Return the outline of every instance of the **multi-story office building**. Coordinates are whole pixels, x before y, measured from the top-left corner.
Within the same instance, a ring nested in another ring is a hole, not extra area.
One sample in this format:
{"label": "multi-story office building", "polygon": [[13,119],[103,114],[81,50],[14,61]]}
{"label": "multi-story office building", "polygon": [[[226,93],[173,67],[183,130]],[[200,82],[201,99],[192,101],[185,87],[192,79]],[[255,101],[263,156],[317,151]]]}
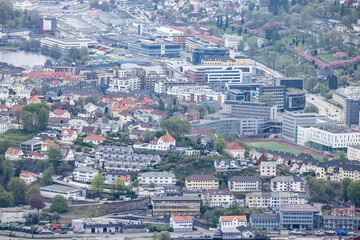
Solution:
{"label": "multi-story office building", "polygon": [[162,216],[166,217],[177,216],[200,216],[200,207],[202,201],[200,197],[151,197],[152,216]]}
{"label": "multi-story office building", "polygon": [[285,86],[260,86],[258,90],[259,94],[259,98],[263,95],[269,94],[270,95],[273,97],[273,101],[274,101],[277,107],[277,110],[280,112],[284,111],[285,92]]}
{"label": "multi-story office building", "polygon": [[212,101],[216,101],[218,102],[220,107],[224,102],[225,100],[225,93],[223,92],[219,92],[212,90],[212,88],[208,86],[203,86],[197,85],[199,86],[175,86],[168,89],[166,93],[169,95],[173,95],[175,96],[180,100],[184,101],[199,102]]}
{"label": "multi-story office building", "polygon": [[360,145],[355,145],[351,146],[348,146],[347,149],[347,158],[352,161],[355,160],[360,160]]}
{"label": "multi-story office building", "polygon": [[285,97],[284,106],[285,110],[290,111],[295,111],[302,110],[305,108],[306,104],[306,98],[305,93],[303,90],[295,88],[287,88],[285,93]]}
{"label": "multi-story office building", "polygon": [[210,207],[222,207],[227,208],[231,206],[234,201],[234,197],[233,193],[228,190],[206,190],[202,192],[201,196],[203,203],[203,205],[206,205]]}
{"label": "multi-story office building", "polygon": [[143,55],[151,57],[178,57],[180,54],[180,45],[175,44],[171,43],[161,42],[163,43],[157,43],[150,41],[145,40],[141,42],[129,43],[129,47],[128,45],[129,50],[137,54]]}
{"label": "multi-story office building", "polygon": [[258,177],[254,176],[234,176],[230,178],[229,177],[228,184],[229,190],[233,192],[246,192],[261,191],[261,187],[262,183],[260,179]]}
{"label": "multi-story office building", "polygon": [[246,195],[246,206],[250,208],[270,208],[277,209],[282,206],[289,204],[305,204],[307,201],[306,193],[283,192],[253,192]]}
{"label": "multi-story office building", "polygon": [[356,145],[360,144],[360,133],[356,131],[349,129],[345,125],[329,124],[325,123],[323,124],[319,124],[316,126],[310,127],[306,127],[298,126],[298,134],[297,143],[301,145],[308,145],[323,151],[342,150],[346,150],[348,146]]}
{"label": "multi-story office building", "polygon": [[260,175],[263,176],[276,176],[276,162],[268,161],[264,161],[260,163]]}
{"label": "multi-story office building", "polygon": [[332,160],[325,162],[321,162],[316,168],[315,174],[317,179],[321,179],[327,181],[335,181],[340,182],[345,178],[349,178],[354,181],[356,181],[360,180],[360,167],[359,165],[351,164],[344,164],[338,160]]}
{"label": "multi-story office building", "polygon": [[258,229],[256,228],[271,230],[279,230],[280,228],[280,215],[278,214],[266,214],[260,213],[258,214],[252,214],[251,213],[249,222],[251,229]]}
{"label": "multi-story office building", "polygon": [[285,86],[287,88],[292,88],[303,89],[303,79],[301,78],[276,78],[274,81],[274,85],[279,86]]}
{"label": "multi-story office building", "polygon": [[239,118],[261,118],[267,120],[272,120],[276,118],[277,116],[277,110],[276,106],[260,102],[256,102],[234,101],[226,101],[224,105],[224,112],[228,113],[233,116]]}
{"label": "multi-story office building", "polygon": [[47,17],[41,18],[40,22],[40,26],[38,30],[39,35],[40,34],[44,34],[45,33],[55,35],[55,34],[57,30],[57,22],[55,17],[49,17],[51,16]]}
{"label": "multi-story office building", "polygon": [[346,125],[350,125],[352,124],[359,125],[359,121],[360,101],[360,87],[356,86],[349,86],[349,87],[337,89],[333,94],[333,100],[339,103],[343,108],[345,117],[345,121]]}
{"label": "multi-story office building", "polygon": [[277,191],[284,192],[305,192],[306,190],[305,185],[305,181],[299,177],[297,176],[279,176],[272,179],[271,180],[271,190],[275,192]]}
{"label": "multi-story office building", "polygon": [[283,115],[282,130],[282,136],[286,139],[295,142],[297,142],[297,130],[298,126],[306,126],[304,127],[316,126],[317,122],[317,120],[319,117],[318,115],[310,113],[306,113],[288,112]]}
{"label": "multi-story office building", "polygon": [[350,216],[335,216],[329,215],[327,216],[322,216],[323,220],[322,223],[324,231],[325,230],[331,230],[335,231],[339,230],[350,231],[358,231],[360,227],[360,217]]}
{"label": "multi-story office building", "polygon": [[191,175],[185,178],[185,185],[187,190],[190,191],[200,191],[207,190],[212,189],[210,190],[215,190],[219,188],[219,179],[216,177],[210,174],[194,174],[196,175]]}
{"label": "multi-story office building", "polygon": [[185,50],[188,52],[194,52],[195,49],[202,49],[206,48],[217,47],[214,45],[210,42],[206,40],[200,39],[202,38],[191,37],[187,37],[185,41]]}
{"label": "multi-story office building", "polygon": [[225,65],[229,66],[240,65],[250,65],[250,60],[248,57],[239,55],[236,56],[231,54],[232,52],[232,50],[230,50],[230,55],[228,56],[207,56],[202,59],[201,64],[201,65],[210,66]]}
{"label": "multi-story office building", "polygon": [[98,42],[88,39],[79,39],[65,38],[45,37],[41,42],[41,46],[46,46],[50,48],[55,47],[57,47],[63,54],[68,50],[72,48],[80,49],[82,47],[87,47],[85,48],[94,47],[97,43]]}
{"label": "multi-story office building", "polygon": [[132,91],[140,89],[141,83],[141,82],[140,78],[136,77],[126,77],[128,78],[116,79],[118,78],[113,78],[110,80],[109,87],[108,91],[113,92],[125,92]]}
{"label": "multi-story office building", "polygon": [[176,180],[175,175],[169,172],[144,172],[146,173],[142,173],[138,178],[139,184],[141,186],[149,186],[153,185],[154,187],[161,186],[175,186],[176,182]]}
{"label": "multi-story office building", "polygon": [[280,227],[290,230],[292,229],[311,230],[319,227],[319,210],[313,206],[306,204],[291,204],[280,207],[279,211],[280,219]]}
{"label": "multi-story office building", "polygon": [[193,50],[193,58],[192,58],[194,66],[195,65],[200,65],[204,57],[209,56],[229,56],[229,50],[228,48],[218,47],[217,46],[215,47],[212,46],[210,47],[197,48]]}

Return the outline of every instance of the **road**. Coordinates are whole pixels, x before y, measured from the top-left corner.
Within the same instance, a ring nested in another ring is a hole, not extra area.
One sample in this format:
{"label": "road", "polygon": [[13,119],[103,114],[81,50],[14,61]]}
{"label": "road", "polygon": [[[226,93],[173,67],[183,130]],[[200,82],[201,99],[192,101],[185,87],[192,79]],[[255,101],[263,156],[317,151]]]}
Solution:
{"label": "road", "polygon": [[250,59],[250,65],[252,65],[259,69],[263,70],[267,74],[273,77],[278,78],[285,77],[284,75],[277,71],[267,66],[266,65],[252,59]]}
{"label": "road", "polygon": [[322,115],[326,116],[328,119],[337,121],[341,123],[345,122],[344,121],[344,115],[343,110],[325,101],[325,97],[319,96],[321,95],[312,94],[308,93],[306,96],[306,100],[307,104],[314,104],[319,110],[319,114]]}

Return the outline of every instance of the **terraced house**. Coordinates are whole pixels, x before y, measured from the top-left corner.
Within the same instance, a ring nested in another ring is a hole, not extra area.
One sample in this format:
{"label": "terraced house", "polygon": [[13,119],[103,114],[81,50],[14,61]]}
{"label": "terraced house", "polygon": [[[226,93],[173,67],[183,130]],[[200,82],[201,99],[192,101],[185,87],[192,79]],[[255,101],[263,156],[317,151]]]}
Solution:
{"label": "terraced house", "polygon": [[327,181],[335,181],[340,182],[345,178],[349,178],[354,181],[360,180],[360,167],[359,165],[349,164],[344,164],[338,160],[332,160],[327,162],[323,162],[318,165],[316,169],[316,177],[317,179],[321,179]]}

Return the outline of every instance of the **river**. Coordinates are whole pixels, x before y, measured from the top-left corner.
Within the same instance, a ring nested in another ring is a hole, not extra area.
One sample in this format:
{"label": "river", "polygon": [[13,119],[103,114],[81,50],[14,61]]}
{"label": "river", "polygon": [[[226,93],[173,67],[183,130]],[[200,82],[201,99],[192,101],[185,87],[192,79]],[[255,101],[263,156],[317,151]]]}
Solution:
{"label": "river", "polygon": [[15,51],[0,51],[0,62],[4,62],[18,67],[26,65],[30,67],[32,67],[36,65],[44,65],[47,59],[51,59],[54,64],[54,60],[50,57],[35,52]]}

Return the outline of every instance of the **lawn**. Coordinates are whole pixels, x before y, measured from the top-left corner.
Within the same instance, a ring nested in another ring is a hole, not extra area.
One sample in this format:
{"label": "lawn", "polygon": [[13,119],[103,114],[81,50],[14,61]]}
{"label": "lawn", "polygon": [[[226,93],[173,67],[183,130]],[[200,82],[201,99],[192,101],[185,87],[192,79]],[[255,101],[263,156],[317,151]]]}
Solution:
{"label": "lawn", "polygon": [[[289,152],[294,154],[297,156],[301,153],[308,153],[299,149],[293,148],[280,143],[274,142],[249,142],[248,144],[253,147],[258,148],[263,148],[269,150],[274,150],[278,151]],[[312,154],[313,157],[319,160],[323,160],[322,159],[321,157],[314,154]]]}
{"label": "lawn", "polygon": [[31,139],[36,135],[34,134],[26,134],[18,130],[10,130],[5,134],[1,136],[0,135],[0,140],[8,141],[11,142],[15,142],[20,143]]}
{"label": "lawn", "polygon": [[339,58],[338,58],[333,54],[319,54],[319,57],[324,60],[324,61],[328,63],[330,62],[339,60]]}

